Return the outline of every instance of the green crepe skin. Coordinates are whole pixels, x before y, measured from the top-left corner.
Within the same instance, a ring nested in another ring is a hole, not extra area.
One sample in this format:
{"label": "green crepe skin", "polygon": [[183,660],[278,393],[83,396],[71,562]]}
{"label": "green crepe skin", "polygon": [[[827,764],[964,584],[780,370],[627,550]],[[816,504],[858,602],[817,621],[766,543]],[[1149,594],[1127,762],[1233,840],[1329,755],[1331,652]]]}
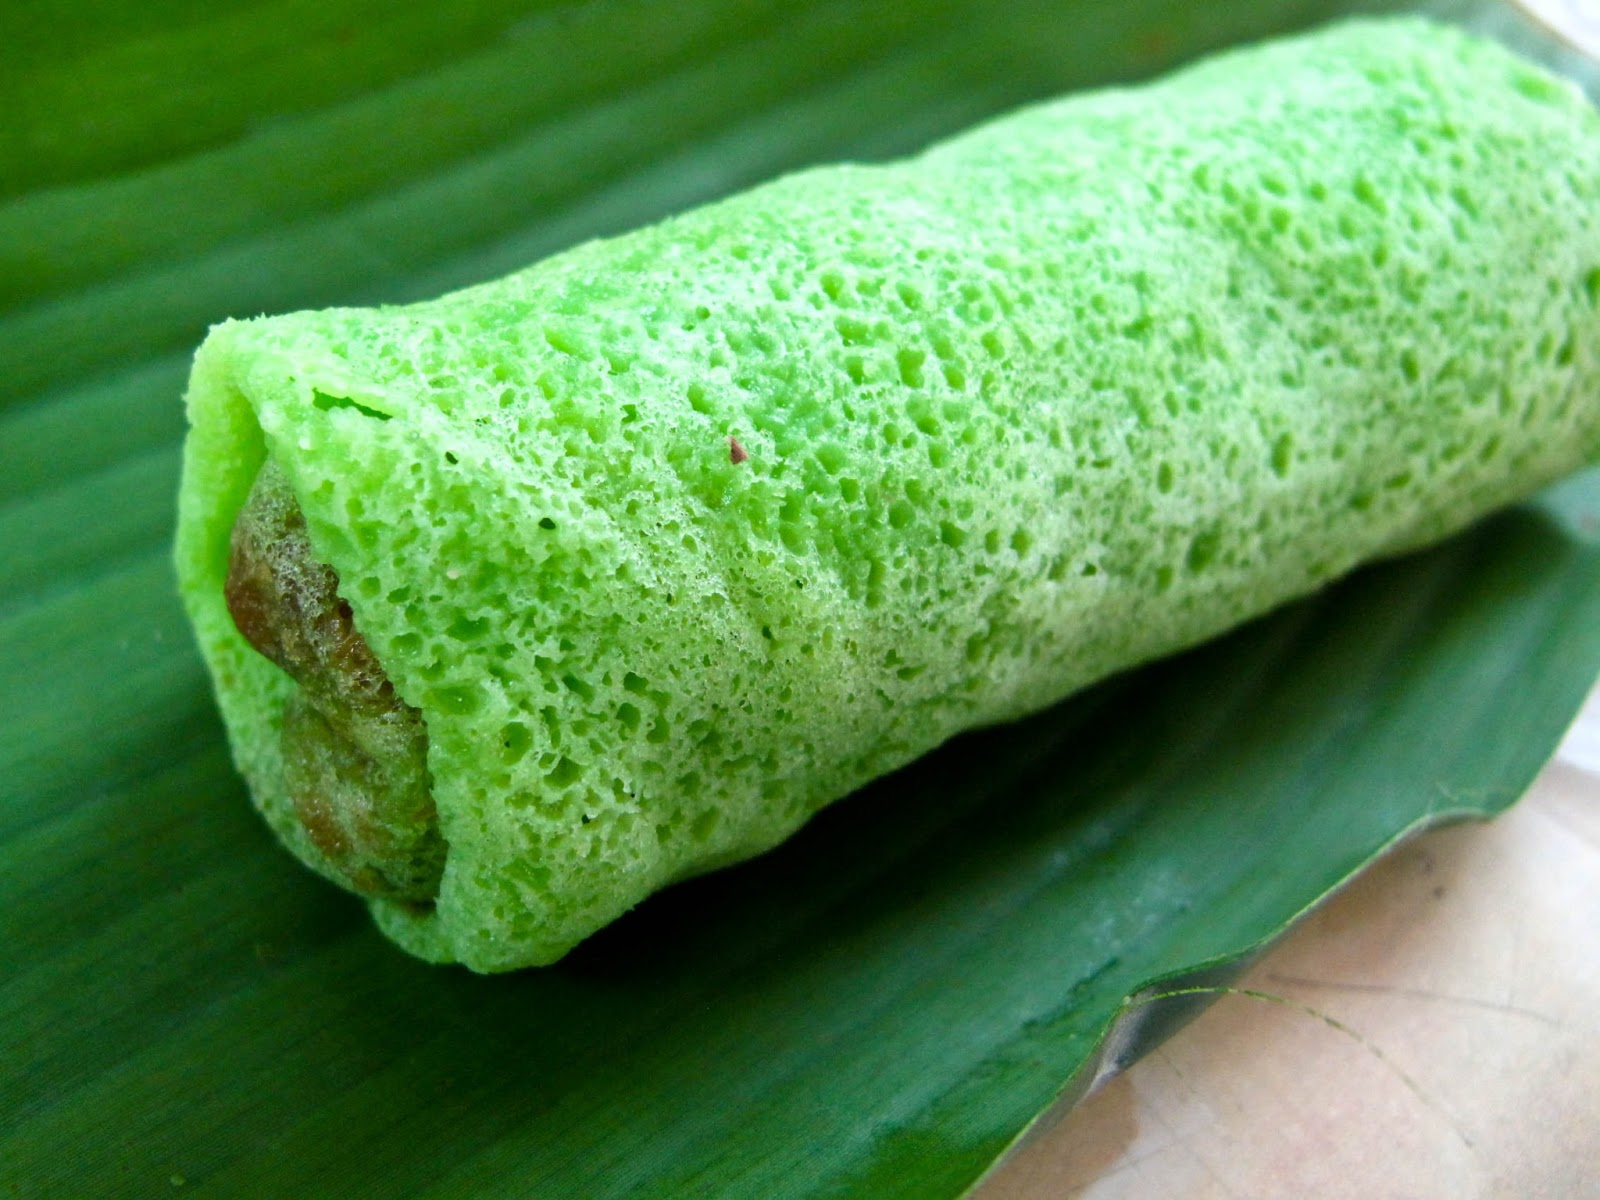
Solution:
{"label": "green crepe skin", "polygon": [[222,602],[229,529],[265,453],[278,461],[303,506],[315,552],[337,570],[357,623],[405,700],[422,711],[447,863],[434,907],[371,900],[378,925],[411,953],[488,972],[550,962],[662,885],[769,849],[825,805],[969,728],[1018,718],[1113,672],[1205,639],[1378,557],[1429,542],[1575,468],[1600,450],[1600,119],[1575,90],[1490,44],[1420,21],[1362,23],[1220,56],[1153,86],[1085,95],[1017,112],[898,164],[811,169],[617,239],[588,243],[507,278],[411,306],[312,312],[218,325],[199,351],[192,379],[176,561],[239,765],[269,823],[298,856],[327,873],[285,798],[277,730],[291,681],[239,637]]}

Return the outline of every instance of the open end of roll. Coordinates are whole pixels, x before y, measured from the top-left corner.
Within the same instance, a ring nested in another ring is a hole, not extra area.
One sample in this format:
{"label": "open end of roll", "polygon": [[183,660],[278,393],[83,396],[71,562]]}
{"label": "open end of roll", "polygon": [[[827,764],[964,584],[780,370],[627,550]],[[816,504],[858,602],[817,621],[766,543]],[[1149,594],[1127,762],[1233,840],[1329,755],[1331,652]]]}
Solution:
{"label": "open end of roll", "polygon": [[300,508],[281,470],[269,459],[263,466],[232,529],[225,599],[236,627],[251,645],[298,684],[284,706],[281,746],[286,784],[298,821],[344,883],[360,895],[426,905],[437,896],[445,858],[427,767],[427,729],[420,713],[402,700],[354,623],[350,605],[338,593],[338,575],[314,557]]}

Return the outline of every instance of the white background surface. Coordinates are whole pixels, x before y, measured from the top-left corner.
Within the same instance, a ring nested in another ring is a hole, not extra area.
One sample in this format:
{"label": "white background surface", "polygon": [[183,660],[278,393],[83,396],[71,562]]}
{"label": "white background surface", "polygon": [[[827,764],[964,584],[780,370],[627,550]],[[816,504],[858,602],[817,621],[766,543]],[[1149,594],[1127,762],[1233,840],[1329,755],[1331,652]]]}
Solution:
{"label": "white background surface", "polygon": [[978,1200],[1124,1200],[1268,1197],[1457,1200],[1474,1197],[1600,1198],[1600,694],[1595,693],[1552,763],[1522,802],[1494,822],[1456,825],[1424,834],[1401,847],[1320,908],[1237,985],[1275,998],[1224,995],[1201,1018],[1019,1151],[977,1193]]}

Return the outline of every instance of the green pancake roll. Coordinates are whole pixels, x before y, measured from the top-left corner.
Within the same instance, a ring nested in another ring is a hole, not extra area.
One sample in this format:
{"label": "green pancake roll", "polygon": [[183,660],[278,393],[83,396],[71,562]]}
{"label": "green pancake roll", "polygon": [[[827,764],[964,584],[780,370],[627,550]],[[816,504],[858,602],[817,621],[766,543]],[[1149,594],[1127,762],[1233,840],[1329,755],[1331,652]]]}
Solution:
{"label": "green pancake roll", "polygon": [[1592,460],[1600,446],[1600,118],[1575,89],[1489,43],[1418,20],[1358,23],[1220,56],[1150,86],[1082,95],[1016,112],[898,163],[811,169],[624,236],[582,245],[507,278],[406,307],[308,312],[217,325],[193,365],[177,549],[181,585],[241,770],[267,822],[306,864],[368,898],[380,928],[411,953],[488,972],[550,962],[663,885],[770,849],[824,806],[968,729],[1019,718],[1113,673],[1211,637],[1373,560],[1430,542]]}

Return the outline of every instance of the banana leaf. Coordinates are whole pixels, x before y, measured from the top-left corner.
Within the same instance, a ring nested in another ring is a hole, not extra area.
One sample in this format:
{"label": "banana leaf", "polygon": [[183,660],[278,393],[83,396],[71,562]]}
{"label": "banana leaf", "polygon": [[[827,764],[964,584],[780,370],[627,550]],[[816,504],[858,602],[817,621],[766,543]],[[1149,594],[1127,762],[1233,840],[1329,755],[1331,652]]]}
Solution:
{"label": "banana leaf", "polygon": [[1384,564],[1189,655],[1122,677],[1024,723],[967,737],[828,811],[777,852],[659,895],[552,968],[488,979],[410,961],[374,933],[359,903],[309,876],[276,847],[244,796],[176,599],[169,559],[187,357],[211,321],[297,306],[408,300],[514,268],[579,239],[624,228],[811,161],[891,156],[1012,104],[1072,87],[1136,78],[1223,44],[1320,20],[1334,4],[927,0],[695,0],[450,0],[410,7],[368,0],[76,0],[0,9],[0,900],[0,1180],[13,1196],[826,1196],[959,1196],[1044,1111],[1147,1050],[1193,1014],[1202,997],[1148,998],[1231,976],[1303,912],[1407,833],[1445,818],[1491,815],[1513,802],[1549,754],[1600,669],[1600,476],[1581,477],[1426,554]]}

